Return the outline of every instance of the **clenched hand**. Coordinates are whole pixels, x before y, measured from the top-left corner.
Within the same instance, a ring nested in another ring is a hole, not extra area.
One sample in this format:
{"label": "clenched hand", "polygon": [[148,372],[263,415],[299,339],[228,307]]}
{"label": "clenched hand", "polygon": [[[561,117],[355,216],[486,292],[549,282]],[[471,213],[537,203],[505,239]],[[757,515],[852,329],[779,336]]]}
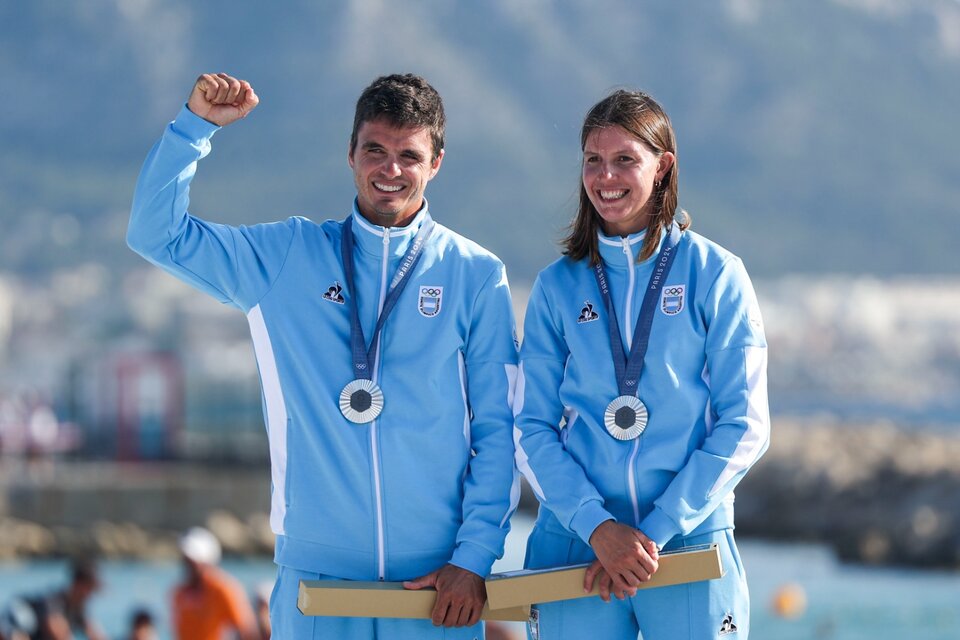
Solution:
{"label": "clenched hand", "polygon": [[187,106],[194,114],[212,123],[222,127],[245,117],[258,105],[259,99],[249,82],[237,79],[224,73],[211,74],[207,73],[198,77],[188,100]]}

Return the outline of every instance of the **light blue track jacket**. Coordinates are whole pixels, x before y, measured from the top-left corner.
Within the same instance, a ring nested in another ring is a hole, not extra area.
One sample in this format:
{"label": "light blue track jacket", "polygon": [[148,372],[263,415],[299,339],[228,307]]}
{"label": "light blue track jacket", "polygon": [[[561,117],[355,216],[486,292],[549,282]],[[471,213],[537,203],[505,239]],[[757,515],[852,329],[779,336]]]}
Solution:
{"label": "light blue track jacket", "polygon": [[[532,290],[526,314],[520,371],[515,398],[517,463],[542,504],[537,526],[555,532],[579,536],[586,544],[597,525],[611,518],[639,529],[662,547],[675,536],[733,527],[733,488],[768,445],[769,423],[766,388],[766,344],[754,290],[739,258],[691,231],[685,231],[678,246],[675,261],[658,299],[638,394],[649,410],[649,424],[639,439],[623,442],[608,435],[602,419],[607,403],[618,396],[605,307],[589,261],[558,260],[540,273]],[[625,238],[600,236],[600,249],[611,288],[624,345],[629,349],[640,307],[657,256],[637,264],[644,233]]]}
{"label": "light blue track jacket", "polygon": [[348,579],[406,580],[432,571],[449,562],[485,577],[502,552],[509,520],[520,494],[513,458],[511,398],[516,378],[517,352],[510,295],[504,267],[494,255],[438,224],[381,334],[373,378],[383,390],[386,404],[379,418],[363,426],[346,421],[337,403],[342,388],[353,379],[350,345],[350,305],[340,254],[342,224],[353,224],[360,319],[368,346],[388,286],[404,253],[423,220],[426,206],[407,228],[385,228],[371,225],[355,210],[345,220],[318,224],[297,216],[278,223],[233,227],[203,221],[187,213],[189,185],[199,160],[211,152],[210,138],[218,128],[184,108],[149,154],[138,181],[128,233],[128,245],[150,261],[197,288],[242,310],[248,317],[260,376],[271,461],[272,486],[271,525],[277,536],[275,558],[278,564]]}

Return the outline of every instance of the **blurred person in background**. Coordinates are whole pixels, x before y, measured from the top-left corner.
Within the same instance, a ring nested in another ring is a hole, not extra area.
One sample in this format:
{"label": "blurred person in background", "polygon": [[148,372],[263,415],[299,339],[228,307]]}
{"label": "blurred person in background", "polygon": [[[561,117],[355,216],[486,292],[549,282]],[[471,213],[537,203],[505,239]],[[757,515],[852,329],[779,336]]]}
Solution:
{"label": "blurred person in background", "polygon": [[269,607],[270,599],[273,588],[273,583],[262,583],[256,589],[254,595],[254,611],[261,640],[270,640],[271,634],[271,627],[269,613]]}
{"label": "blurred person in background", "polygon": [[254,614],[243,588],[236,580],[218,567],[221,556],[221,544],[211,532],[201,527],[193,527],[181,537],[179,543],[184,570],[184,580],[174,588],[172,603],[172,625],[176,640],[220,640],[226,632],[235,632],[241,640],[256,640],[258,636]]}
{"label": "blurred person in background", "polygon": [[[350,214],[318,224],[299,216],[275,223],[236,227],[205,221],[188,213],[190,184],[217,131],[247,116],[260,102],[250,83],[222,74],[203,74],[196,81],[186,104],[149,154],[138,180],[127,237],[130,246],[156,265],[247,315],[260,374],[272,469],[271,519],[278,572],[271,604],[272,633],[278,638],[414,638],[482,638],[481,614],[486,595],[484,579],[503,550],[510,518],[519,498],[519,479],[513,463],[511,392],[516,376],[517,346],[510,293],[503,264],[495,255],[434,221],[423,193],[444,159],[445,114],[439,93],[423,78],[411,74],[383,76],[370,83],[357,101],[346,157],[357,191]],[[432,621],[303,616],[297,608],[298,585],[304,580],[339,579],[403,581],[406,589],[437,588]]]}
{"label": "blurred person in background", "polygon": [[157,640],[158,635],[153,616],[149,610],[141,608],[134,611],[131,617],[129,634],[126,636],[126,640]]}
{"label": "blurred person in background", "polygon": [[5,604],[0,614],[0,640],[29,640],[30,634],[35,632],[37,625],[36,615],[30,604],[20,597],[15,597]]}
{"label": "blurred person in background", "polygon": [[[665,112],[648,94],[619,89],[591,108],[581,129],[582,175],[579,210],[565,241],[564,256],[539,273],[527,309],[515,408],[517,412],[517,461],[542,505],[528,543],[525,567],[540,568],[591,562],[583,587],[589,591],[599,581],[600,598],[535,605],[530,620],[534,637],[557,639],[585,638],[667,640],[748,636],[749,602],[746,579],[734,539],[733,489],[768,446],[769,426],[766,381],[766,338],[753,287],[740,258],[689,229],[690,218],[678,207],[678,171],[674,130]],[[657,572],[660,552],[706,544],[718,544],[726,574],[720,579],[638,591]]]}
{"label": "blurred person in background", "polygon": [[64,588],[45,595],[18,598],[8,606],[4,617],[10,639],[27,638],[34,640],[70,640],[77,637],[82,637],[88,640],[107,640],[100,628],[87,614],[87,605],[91,597],[100,589],[101,585],[96,564],[89,560],[76,560],[71,563],[69,584]]}

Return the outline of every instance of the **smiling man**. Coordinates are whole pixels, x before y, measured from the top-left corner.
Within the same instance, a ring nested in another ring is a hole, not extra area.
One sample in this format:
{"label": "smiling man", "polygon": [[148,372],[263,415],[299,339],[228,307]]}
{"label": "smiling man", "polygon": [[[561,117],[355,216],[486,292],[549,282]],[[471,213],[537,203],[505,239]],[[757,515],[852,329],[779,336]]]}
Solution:
{"label": "smiling man", "polygon": [[[271,525],[276,535],[277,582],[271,604],[272,631],[277,638],[480,638],[484,632],[478,621],[485,598],[483,578],[500,555],[520,490],[513,463],[511,402],[517,358],[512,307],[504,267],[493,254],[433,221],[423,193],[443,161],[445,116],[440,96],[423,78],[409,74],[380,77],[365,89],[358,100],[348,154],[357,190],[352,214],[319,224],[297,217],[271,224],[233,227],[200,220],[188,213],[188,187],[217,130],[247,116],[260,102],[251,85],[223,73],[200,75],[185,106],[147,158],[137,184],[127,241],[142,256],[192,285],[245,312],[250,326],[261,380],[272,471]],[[436,587],[438,594],[432,621],[378,619],[306,618],[296,608],[299,580],[337,579],[405,581],[406,588]]]}

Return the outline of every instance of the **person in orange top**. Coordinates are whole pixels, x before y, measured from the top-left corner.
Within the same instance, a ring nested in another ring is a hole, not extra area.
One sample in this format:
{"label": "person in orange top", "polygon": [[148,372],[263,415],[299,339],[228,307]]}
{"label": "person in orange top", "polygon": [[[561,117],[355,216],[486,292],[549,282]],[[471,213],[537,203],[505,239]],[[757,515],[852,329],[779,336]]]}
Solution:
{"label": "person in orange top", "polygon": [[220,640],[226,631],[235,631],[241,640],[254,640],[258,638],[253,612],[242,586],[233,578],[216,566],[220,560],[221,548],[216,538],[206,529],[194,527],[180,538],[180,549],[186,572],[184,581],[176,587],[173,593],[173,629],[177,640]]}

